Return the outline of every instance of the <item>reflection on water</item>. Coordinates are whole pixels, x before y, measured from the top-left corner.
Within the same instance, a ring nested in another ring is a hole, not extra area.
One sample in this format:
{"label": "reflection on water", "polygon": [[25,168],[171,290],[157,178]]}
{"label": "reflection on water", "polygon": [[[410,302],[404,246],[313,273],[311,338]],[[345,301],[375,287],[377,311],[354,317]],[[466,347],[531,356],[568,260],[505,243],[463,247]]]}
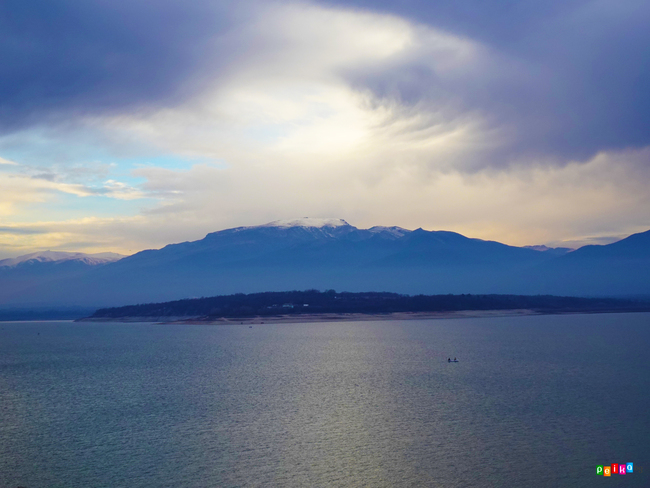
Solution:
{"label": "reflection on water", "polygon": [[[615,314],[446,320],[240,326],[194,326],[138,324],[0,323],[0,486],[132,487],[279,486],[528,486],[648,486],[648,472],[604,480],[594,475],[596,465],[631,462],[640,467],[648,463],[650,387],[650,314]],[[448,356],[460,358],[460,363],[447,363]]]}

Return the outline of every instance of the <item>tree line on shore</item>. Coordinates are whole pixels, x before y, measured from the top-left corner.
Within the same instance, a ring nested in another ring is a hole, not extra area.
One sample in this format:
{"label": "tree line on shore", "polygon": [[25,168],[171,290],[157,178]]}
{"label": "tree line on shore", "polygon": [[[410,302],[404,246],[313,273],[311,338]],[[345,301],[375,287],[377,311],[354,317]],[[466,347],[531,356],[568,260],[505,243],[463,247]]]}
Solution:
{"label": "tree line on shore", "polygon": [[227,295],[99,309],[90,318],[157,317],[170,317],[239,318],[261,316],[337,313],[383,314],[405,312],[431,312],[504,310],[527,309],[542,312],[558,312],[639,311],[650,310],[650,302],[625,299],[568,297],[545,295],[417,295],[411,296],[385,292],[364,292],[360,293],[308,290],[303,291],[271,292]]}

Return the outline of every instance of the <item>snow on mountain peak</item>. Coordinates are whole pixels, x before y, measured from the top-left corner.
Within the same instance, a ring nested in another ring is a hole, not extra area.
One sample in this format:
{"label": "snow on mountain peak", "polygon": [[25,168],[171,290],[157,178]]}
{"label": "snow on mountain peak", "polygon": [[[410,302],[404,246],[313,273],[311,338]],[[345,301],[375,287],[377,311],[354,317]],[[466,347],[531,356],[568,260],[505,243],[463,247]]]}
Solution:
{"label": "snow on mountain peak", "polygon": [[374,226],[367,230],[373,233],[385,233],[397,238],[402,237],[412,231],[396,226],[389,227],[381,226]]}
{"label": "snow on mountain peak", "polygon": [[0,260],[0,267],[10,267],[27,262],[50,262],[79,261],[91,265],[102,264],[119,260],[125,256],[115,253],[108,252],[104,253],[89,254],[78,252],[61,252],[49,251],[36,252],[12,258]]}
{"label": "snow on mountain peak", "polygon": [[350,226],[344,219],[328,218],[316,218],[304,217],[304,218],[288,220],[277,220],[257,227],[274,227],[279,228],[302,227],[320,228],[327,227],[337,227]]}

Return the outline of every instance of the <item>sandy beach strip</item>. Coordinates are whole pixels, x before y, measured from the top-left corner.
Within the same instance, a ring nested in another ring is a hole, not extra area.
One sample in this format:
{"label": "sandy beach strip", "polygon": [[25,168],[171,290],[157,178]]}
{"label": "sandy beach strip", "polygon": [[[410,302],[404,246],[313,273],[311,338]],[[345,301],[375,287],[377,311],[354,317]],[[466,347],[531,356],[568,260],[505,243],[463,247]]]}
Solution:
{"label": "sandy beach strip", "polygon": [[532,310],[524,309],[514,310],[480,310],[433,312],[405,312],[378,314],[346,313],[302,314],[292,314],[272,316],[259,316],[243,318],[224,318],[205,320],[195,318],[191,319],[164,321],[160,322],[167,323],[208,324],[214,325],[227,324],[259,325],[264,324],[283,324],[354,321],[389,321],[412,320],[426,320],[443,319],[499,317],[533,315],[537,315],[541,313]]}
{"label": "sandy beach strip", "polygon": [[75,322],[100,322],[179,324],[214,325],[229,325],[242,324],[246,325],[311,323],[369,321],[435,320],[444,319],[511,317],[537,315],[597,314],[604,313],[624,313],[649,312],[645,307],[640,309],[564,310],[542,310],[520,309],[494,310],[477,310],[429,312],[367,313],[331,313],[293,314],[230,318],[181,317],[138,317],[134,316],[114,318],[103,317],[99,318],[85,318],[76,320]]}

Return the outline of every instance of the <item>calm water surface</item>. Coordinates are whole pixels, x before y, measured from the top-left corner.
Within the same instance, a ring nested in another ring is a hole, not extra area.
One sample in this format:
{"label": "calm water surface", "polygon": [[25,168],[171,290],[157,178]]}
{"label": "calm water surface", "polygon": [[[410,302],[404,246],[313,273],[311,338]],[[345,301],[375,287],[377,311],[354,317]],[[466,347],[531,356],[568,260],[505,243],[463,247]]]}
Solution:
{"label": "calm water surface", "polygon": [[[274,486],[536,487],[650,486],[650,313],[502,318],[267,325],[194,326],[142,324],[0,323],[0,487],[222,487]],[[595,476],[596,465],[634,462],[637,473],[607,478]],[[460,358],[457,364],[446,363],[447,356]]]}

